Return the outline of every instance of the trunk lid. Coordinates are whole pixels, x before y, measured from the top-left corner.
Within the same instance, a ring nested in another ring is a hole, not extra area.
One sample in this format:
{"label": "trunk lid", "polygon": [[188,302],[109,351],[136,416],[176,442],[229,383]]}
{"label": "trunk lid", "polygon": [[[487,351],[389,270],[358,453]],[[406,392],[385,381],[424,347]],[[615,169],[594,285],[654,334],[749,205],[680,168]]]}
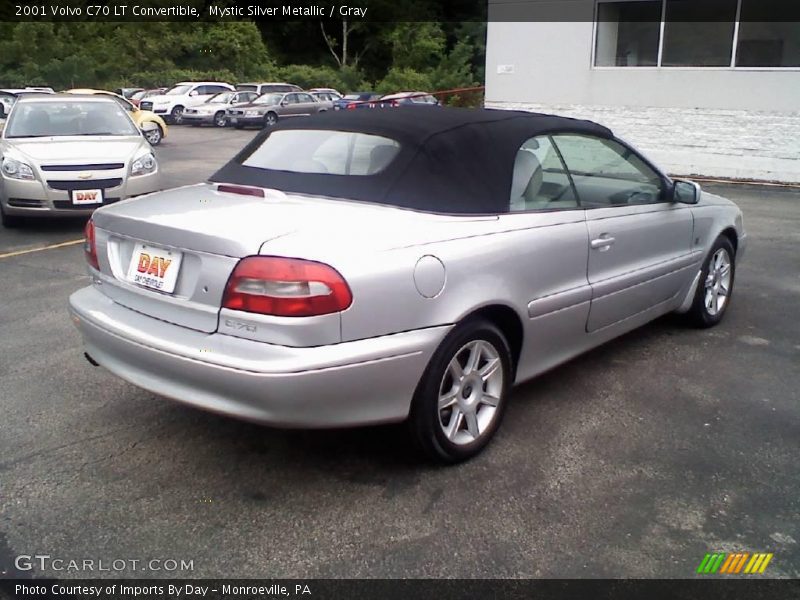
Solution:
{"label": "trunk lid", "polygon": [[[262,252],[334,263],[342,254],[353,255],[485,232],[496,217],[448,217],[368,204],[291,195],[273,190],[264,190],[264,197],[222,192],[213,184],[199,184],[127,200],[97,210],[93,216],[103,292],[121,305],[165,321],[205,332],[216,332],[225,284],[240,258]],[[173,252],[174,262],[179,268],[174,290],[171,294],[131,283],[132,263],[140,254],[141,246]]]}
{"label": "trunk lid", "polygon": [[[274,200],[242,195],[216,192],[216,186],[196,185],[127,200],[98,210],[93,217],[96,229],[96,241],[102,280],[101,290],[119,304],[161,320],[205,332],[216,331],[224,289],[231,272],[241,257],[256,254],[264,242],[291,231],[295,224],[289,219],[276,216]],[[142,250],[148,253],[169,251],[178,270],[174,291],[168,293],[141,286],[131,281],[132,261],[138,261]]]}

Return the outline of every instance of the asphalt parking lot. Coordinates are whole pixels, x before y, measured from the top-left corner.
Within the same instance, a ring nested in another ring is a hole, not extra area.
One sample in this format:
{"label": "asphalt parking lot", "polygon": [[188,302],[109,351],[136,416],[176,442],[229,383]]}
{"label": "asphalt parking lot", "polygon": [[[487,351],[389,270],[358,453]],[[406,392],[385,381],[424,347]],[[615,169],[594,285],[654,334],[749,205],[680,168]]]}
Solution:
{"label": "asphalt parking lot", "polygon": [[[340,431],[279,431],[216,416],[160,399],[88,364],[65,307],[69,294],[88,283],[80,243],[27,253],[28,249],[80,239],[83,222],[32,222],[19,231],[0,230],[0,575],[15,576],[14,556],[45,553],[62,559],[193,560],[192,571],[59,572],[35,570],[24,575],[247,577],[691,577],[706,552],[774,552],[767,576],[800,577],[800,471],[797,464],[800,435],[800,189],[710,184],[704,187],[740,203],[750,237],[748,255],[738,271],[734,298],[725,320],[716,330],[697,331],[666,317],[517,388],[498,437],[481,457],[457,467],[439,468],[421,464],[408,455],[400,426]],[[203,180],[253,136],[255,132],[174,127],[158,154],[170,187]]]}

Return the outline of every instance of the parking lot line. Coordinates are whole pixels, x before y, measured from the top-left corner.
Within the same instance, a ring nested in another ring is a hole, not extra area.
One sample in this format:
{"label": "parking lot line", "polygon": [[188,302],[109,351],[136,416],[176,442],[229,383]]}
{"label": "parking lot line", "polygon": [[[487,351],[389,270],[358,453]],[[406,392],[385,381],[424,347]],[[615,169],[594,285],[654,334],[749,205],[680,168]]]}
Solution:
{"label": "parking lot line", "polygon": [[46,246],[11,252],[0,254],[0,259],[8,258],[16,256],[64,247],[71,246],[83,243],[84,239],[78,239]]}

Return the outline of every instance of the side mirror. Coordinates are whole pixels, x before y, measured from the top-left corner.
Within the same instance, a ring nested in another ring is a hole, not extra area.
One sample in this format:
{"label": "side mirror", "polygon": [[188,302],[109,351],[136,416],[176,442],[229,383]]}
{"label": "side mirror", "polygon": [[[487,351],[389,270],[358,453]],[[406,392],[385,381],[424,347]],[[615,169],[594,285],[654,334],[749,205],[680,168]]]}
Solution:
{"label": "side mirror", "polygon": [[701,191],[699,185],[693,181],[681,180],[676,180],[673,182],[672,197],[672,201],[685,204],[697,204],[699,200]]}
{"label": "side mirror", "polygon": [[286,106],[290,103],[288,101],[284,100],[280,102],[280,106]]}
{"label": "side mirror", "polygon": [[189,94],[190,97],[198,96],[198,91],[196,90],[192,90]]}

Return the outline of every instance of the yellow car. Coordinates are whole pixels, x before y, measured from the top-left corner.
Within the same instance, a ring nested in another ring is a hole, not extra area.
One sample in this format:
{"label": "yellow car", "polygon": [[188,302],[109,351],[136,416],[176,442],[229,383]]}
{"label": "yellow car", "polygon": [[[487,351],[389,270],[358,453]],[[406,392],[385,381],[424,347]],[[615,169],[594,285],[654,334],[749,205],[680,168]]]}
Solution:
{"label": "yellow car", "polygon": [[136,125],[142,130],[146,139],[154,146],[158,145],[167,134],[168,130],[166,123],[161,117],[150,111],[142,110],[137,107],[124,97],[110,91],[90,89],[71,89],[65,91],[65,93],[76,94],[94,94],[107,95],[113,97],[123,108],[129,112]]}

